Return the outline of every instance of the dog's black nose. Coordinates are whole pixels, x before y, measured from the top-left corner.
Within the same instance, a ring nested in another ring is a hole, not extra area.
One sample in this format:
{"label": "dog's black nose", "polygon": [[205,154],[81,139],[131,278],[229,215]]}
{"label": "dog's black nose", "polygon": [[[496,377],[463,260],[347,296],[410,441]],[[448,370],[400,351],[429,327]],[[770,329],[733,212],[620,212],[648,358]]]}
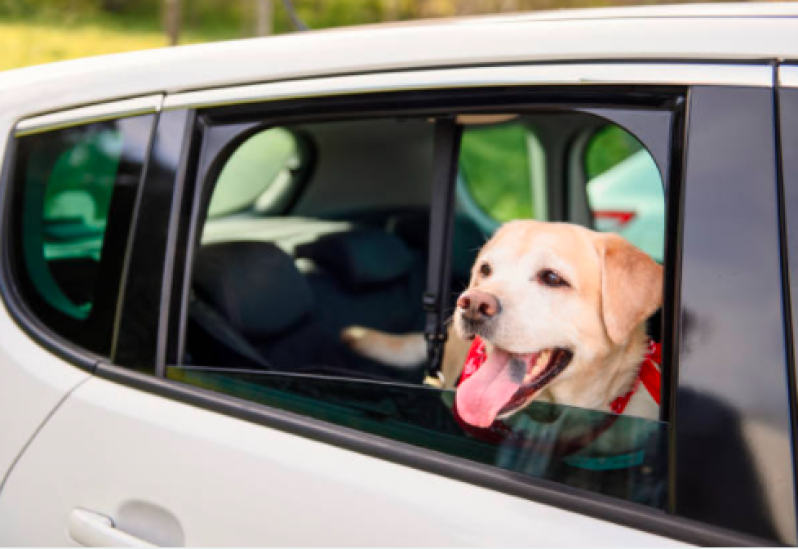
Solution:
{"label": "dog's black nose", "polygon": [[498,315],[501,311],[501,305],[498,299],[491,294],[477,290],[472,289],[465,292],[457,299],[457,307],[462,310],[462,315],[470,320],[486,320]]}

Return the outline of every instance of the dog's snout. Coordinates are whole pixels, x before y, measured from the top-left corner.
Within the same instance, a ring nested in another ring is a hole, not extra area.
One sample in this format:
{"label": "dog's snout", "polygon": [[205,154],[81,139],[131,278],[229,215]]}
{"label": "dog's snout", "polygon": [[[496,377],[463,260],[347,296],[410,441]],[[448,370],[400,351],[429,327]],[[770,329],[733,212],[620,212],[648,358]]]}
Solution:
{"label": "dog's snout", "polygon": [[461,309],[464,316],[472,320],[486,320],[495,316],[501,312],[501,306],[499,300],[494,296],[488,293],[476,290],[470,290],[461,294],[457,301],[457,306]]}

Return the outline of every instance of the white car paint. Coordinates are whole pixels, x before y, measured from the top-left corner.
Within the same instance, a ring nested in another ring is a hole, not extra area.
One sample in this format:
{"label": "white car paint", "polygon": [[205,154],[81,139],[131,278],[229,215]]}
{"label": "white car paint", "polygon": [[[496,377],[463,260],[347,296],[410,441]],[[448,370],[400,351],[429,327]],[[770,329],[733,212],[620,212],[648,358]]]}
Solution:
{"label": "white car paint", "polygon": [[119,530],[157,544],[175,545],[382,546],[548,546],[557,545],[626,546],[659,546],[674,543],[667,539],[435,475],[196,408],[95,378],[78,388],[31,445],[0,498],[0,540],[3,545],[73,545],[64,524],[75,507],[112,517]]}
{"label": "white car paint", "polygon": [[0,490],[2,490],[2,482],[11,471],[17,458],[41,426],[64,398],[79,384],[90,376],[87,372],[80,370],[56,357],[32,340],[9,316],[4,307],[0,307],[0,426]]}

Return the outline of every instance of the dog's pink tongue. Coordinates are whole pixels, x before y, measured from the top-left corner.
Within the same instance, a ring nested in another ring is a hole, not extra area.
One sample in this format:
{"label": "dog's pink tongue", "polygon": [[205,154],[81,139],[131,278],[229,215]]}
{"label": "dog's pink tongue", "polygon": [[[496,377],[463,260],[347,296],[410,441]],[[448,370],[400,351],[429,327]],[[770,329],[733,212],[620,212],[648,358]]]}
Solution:
{"label": "dog's pink tongue", "polygon": [[513,375],[509,353],[494,348],[489,352],[485,363],[470,377],[457,388],[456,401],[457,412],[463,420],[472,425],[479,427],[487,427],[491,425],[499,412],[517,391],[523,379],[523,375]]}

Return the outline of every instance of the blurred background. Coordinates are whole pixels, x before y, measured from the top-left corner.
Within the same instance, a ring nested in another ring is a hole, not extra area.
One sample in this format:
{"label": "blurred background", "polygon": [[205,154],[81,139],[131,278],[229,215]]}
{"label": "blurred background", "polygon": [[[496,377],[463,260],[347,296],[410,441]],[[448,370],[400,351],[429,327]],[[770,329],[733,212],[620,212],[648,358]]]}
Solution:
{"label": "blurred background", "polygon": [[302,22],[312,29],[316,29],[403,20],[566,8],[640,4],[675,3],[674,0],[63,0],[0,0],[0,70],[93,55],[182,44],[224,40],[293,32],[301,28]]}

